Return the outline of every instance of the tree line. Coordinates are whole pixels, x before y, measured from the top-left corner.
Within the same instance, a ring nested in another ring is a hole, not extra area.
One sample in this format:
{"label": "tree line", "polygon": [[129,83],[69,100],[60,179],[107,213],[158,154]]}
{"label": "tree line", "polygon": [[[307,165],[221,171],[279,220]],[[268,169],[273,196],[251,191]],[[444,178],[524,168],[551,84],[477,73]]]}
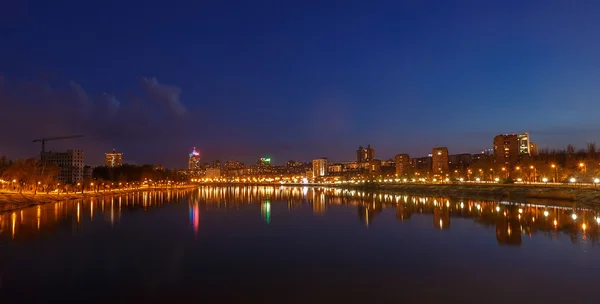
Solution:
{"label": "tree line", "polygon": [[92,175],[95,180],[101,180],[111,182],[138,182],[148,180],[158,181],[163,180],[180,181],[184,181],[185,177],[178,174],[176,170],[160,169],[161,170],[156,169],[154,165],[147,164],[139,165],[123,164],[123,165],[116,167],[99,166],[94,168]]}
{"label": "tree line", "polygon": [[49,163],[44,163],[37,159],[32,158],[13,161],[4,156],[0,158],[0,173],[1,183],[0,187],[3,189],[10,189],[16,191],[32,191],[36,193],[40,191],[48,192],[57,186],[57,178],[60,173],[60,169],[57,164]]}
{"label": "tree line", "polygon": [[84,176],[83,180],[77,181],[73,184],[61,184],[58,179],[61,169],[57,164],[49,162],[42,162],[41,160],[33,158],[13,160],[8,159],[6,156],[0,157],[0,189],[16,191],[20,193],[24,191],[37,193],[39,190],[48,193],[55,190],[68,192],[77,191],[83,191],[84,188],[89,189],[111,188],[115,187],[114,183],[133,183],[147,181],[152,181],[156,182],[169,180],[175,182],[185,181],[186,177],[178,174],[176,170],[170,170],[158,169],[154,166],[149,164],[141,165],[135,165],[125,164],[121,166],[112,168],[113,167],[100,166],[93,169],[91,176]]}

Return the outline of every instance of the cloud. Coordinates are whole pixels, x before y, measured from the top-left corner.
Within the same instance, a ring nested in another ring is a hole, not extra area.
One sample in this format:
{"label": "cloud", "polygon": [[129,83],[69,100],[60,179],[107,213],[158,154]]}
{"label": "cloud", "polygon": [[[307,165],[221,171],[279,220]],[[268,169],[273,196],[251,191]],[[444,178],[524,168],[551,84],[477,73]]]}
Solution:
{"label": "cloud", "polygon": [[71,88],[73,96],[76,101],[81,107],[80,109],[83,111],[83,114],[88,114],[91,110],[91,102],[86,92],[82,87],[80,84],[73,82],[75,81],[70,81],[69,84]]}
{"label": "cloud", "polygon": [[103,102],[107,105],[109,118],[115,118],[119,110],[121,103],[114,95],[105,92],[103,93],[102,94]]}
{"label": "cloud", "polygon": [[181,102],[180,98],[181,92],[180,88],[172,85],[168,85],[160,84],[155,77],[149,78],[144,77],[142,80],[142,86],[147,97],[155,101],[160,103],[165,104],[170,108],[178,115],[183,116],[187,114],[187,109]]}
{"label": "cloud", "polygon": [[[38,148],[31,145],[31,139],[47,136],[58,136],[76,134],[85,134],[84,138],[71,141],[52,142],[49,149],[82,148],[86,153],[86,162],[99,163],[104,152],[112,148],[123,149],[128,148],[128,160],[136,161],[135,151],[139,151],[138,156],[151,161],[152,153],[160,154],[165,153],[180,140],[177,136],[188,137],[192,129],[187,120],[180,119],[182,115],[187,115],[187,111],[180,99],[181,89],[171,85],[161,85],[154,79],[146,79],[140,84],[143,94],[139,95],[133,93],[136,88],[126,91],[123,95],[104,92],[95,93],[86,91],[82,85],[74,81],[66,81],[53,87],[43,82],[25,82],[11,81],[0,76],[0,128],[6,132],[0,132],[0,155],[6,154],[12,157],[25,157],[34,156]],[[137,158],[138,163],[144,161]],[[165,112],[164,105],[169,109]]]}

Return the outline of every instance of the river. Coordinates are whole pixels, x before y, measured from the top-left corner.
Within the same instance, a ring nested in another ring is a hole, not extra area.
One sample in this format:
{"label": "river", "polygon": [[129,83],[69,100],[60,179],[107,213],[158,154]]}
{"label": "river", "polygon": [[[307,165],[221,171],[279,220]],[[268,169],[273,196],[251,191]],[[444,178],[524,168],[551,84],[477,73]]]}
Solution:
{"label": "river", "polygon": [[600,279],[600,228],[597,210],[575,203],[552,206],[472,200],[452,200],[442,197],[420,197],[325,188],[291,187],[204,187],[190,190],[150,191],[47,204],[0,214],[0,297],[23,301],[77,300],[96,302],[138,302],[303,303],[428,303],[441,301],[460,302],[598,303],[595,286]]}

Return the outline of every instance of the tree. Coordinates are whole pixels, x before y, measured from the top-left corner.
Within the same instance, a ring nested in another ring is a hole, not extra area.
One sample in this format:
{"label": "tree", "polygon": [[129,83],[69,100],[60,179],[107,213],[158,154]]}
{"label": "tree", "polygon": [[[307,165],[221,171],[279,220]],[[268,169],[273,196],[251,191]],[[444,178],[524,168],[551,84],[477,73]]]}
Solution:
{"label": "tree", "polygon": [[46,193],[49,193],[50,190],[52,185],[56,184],[57,180],[57,177],[60,173],[60,169],[58,165],[53,163],[48,163],[46,164],[45,164],[40,173],[38,181],[41,182],[42,186]]}
{"label": "tree", "polygon": [[[493,159],[489,158],[484,158],[474,161],[469,167],[470,172],[471,170],[470,177],[471,181],[476,178],[480,178],[482,180],[492,180],[502,174],[502,166],[493,162]],[[505,168],[506,171],[510,168]]]}
{"label": "tree", "polygon": [[596,158],[596,146],[595,142],[589,142],[587,145],[587,159],[590,160],[595,160]]}

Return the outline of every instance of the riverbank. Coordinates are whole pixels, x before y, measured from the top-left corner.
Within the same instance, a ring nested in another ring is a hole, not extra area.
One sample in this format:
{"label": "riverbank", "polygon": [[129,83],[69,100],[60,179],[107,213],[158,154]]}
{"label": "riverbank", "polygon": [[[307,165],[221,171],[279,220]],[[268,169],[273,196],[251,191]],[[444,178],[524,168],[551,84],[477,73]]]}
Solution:
{"label": "riverbank", "polygon": [[149,191],[172,190],[180,190],[196,188],[198,185],[185,185],[187,186],[169,187],[155,187],[131,189],[118,189],[106,191],[93,192],[89,191],[79,192],[76,193],[72,192],[68,194],[62,193],[61,194],[53,193],[48,194],[39,192],[35,194],[28,192],[21,193],[9,191],[0,191],[0,212],[10,211],[43,204],[61,201],[66,201],[76,199],[83,199],[93,197],[99,197],[116,195],[121,194]]}
{"label": "riverbank", "polygon": [[499,184],[384,184],[362,185],[342,184],[335,187],[368,191],[380,191],[398,193],[410,195],[431,196],[442,196],[460,199],[505,200],[521,203],[544,200],[568,201],[600,206],[600,188],[569,186],[523,185],[511,184],[513,185]]}

